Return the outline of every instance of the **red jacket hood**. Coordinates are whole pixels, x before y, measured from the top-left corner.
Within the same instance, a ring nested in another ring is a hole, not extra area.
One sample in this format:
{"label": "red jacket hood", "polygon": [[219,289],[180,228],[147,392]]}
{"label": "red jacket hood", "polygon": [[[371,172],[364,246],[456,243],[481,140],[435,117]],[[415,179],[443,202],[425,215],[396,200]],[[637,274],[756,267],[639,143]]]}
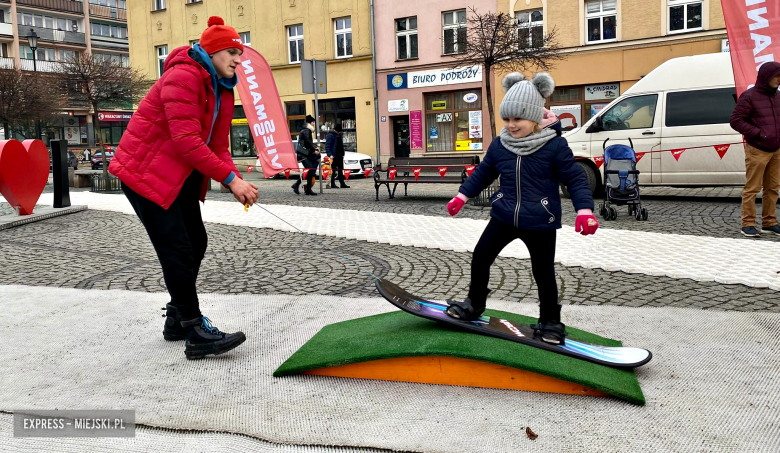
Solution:
{"label": "red jacket hood", "polygon": [[199,69],[204,77],[210,77],[209,73],[199,63],[189,56],[188,52],[191,48],[188,46],[182,46],[173,50],[166,59],[164,65],[164,72],[176,65],[183,64],[189,65]]}

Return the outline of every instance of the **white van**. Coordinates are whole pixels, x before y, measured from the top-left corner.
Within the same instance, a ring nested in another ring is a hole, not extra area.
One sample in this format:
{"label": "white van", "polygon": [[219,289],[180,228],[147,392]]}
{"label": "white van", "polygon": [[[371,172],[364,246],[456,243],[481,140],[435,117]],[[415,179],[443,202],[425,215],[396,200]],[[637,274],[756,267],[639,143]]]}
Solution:
{"label": "white van", "polygon": [[[637,164],[641,185],[745,185],[744,148],[741,135],[730,127],[729,118],[736,104],[736,91],[729,52],[671,59],[654,69],[582,126],[564,134],[578,162],[583,168],[595,193],[603,180],[603,166],[599,171],[592,158],[603,155],[604,140],[609,139],[607,146],[618,143],[629,144],[629,137],[636,153],[652,151],[687,149],[676,153],[678,159],[669,151],[645,154]],[[722,144],[732,144],[722,159],[713,147]]]}

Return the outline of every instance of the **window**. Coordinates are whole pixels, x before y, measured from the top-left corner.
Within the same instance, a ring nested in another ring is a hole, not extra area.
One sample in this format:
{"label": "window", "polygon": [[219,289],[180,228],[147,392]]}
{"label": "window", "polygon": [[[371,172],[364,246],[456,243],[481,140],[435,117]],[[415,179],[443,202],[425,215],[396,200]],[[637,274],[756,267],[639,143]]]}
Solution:
{"label": "window", "polygon": [[400,60],[414,59],[418,58],[418,46],[417,23],[416,15],[415,17],[404,18],[395,20],[396,39],[397,47],[397,59]]}
{"label": "window", "polygon": [[667,93],[666,117],[665,122],[666,126],[686,126],[729,123],[731,114],[736,104],[736,93],[734,88],[714,89]]}
{"label": "window", "polygon": [[653,127],[658,94],[638,96],[627,98],[612,107],[607,113],[602,116],[602,122],[603,130],[610,131],[636,129],[644,129]]}
{"label": "window", "polygon": [[336,51],[336,58],[343,58],[352,57],[352,41],[351,18],[348,17],[334,20],[335,29]]}
{"label": "window", "polygon": [[168,55],[168,45],[163,45],[165,46],[160,46],[156,47],[156,53],[158,61],[158,77],[161,77],[164,71],[164,64],[166,59]]}
{"label": "window", "polygon": [[232,157],[255,157],[257,154],[251,131],[246,118],[245,112],[242,106],[236,105],[234,109],[230,135]]}
{"label": "window", "polygon": [[33,20],[34,26],[39,27],[43,27],[44,25],[44,23],[43,16],[34,15],[33,18]]}
{"label": "window", "polygon": [[597,1],[590,1],[586,3],[586,31],[587,43],[596,43],[616,40],[616,10],[617,0],[599,0]]}
{"label": "window", "polygon": [[20,58],[32,60],[33,58],[33,53],[31,48],[25,45],[21,45],[19,46],[20,54]]}
{"label": "window", "polygon": [[466,9],[463,10],[444,12],[442,16],[443,28],[443,54],[447,55],[461,53],[465,52],[465,47],[467,34],[466,19]]}
{"label": "window", "polygon": [[333,129],[336,125],[340,124],[343,129],[342,135],[345,151],[350,152],[357,151],[356,107],[355,98],[353,97],[344,98],[328,99],[319,101],[320,130],[318,135],[320,140],[325,140],[329,131]]}
{"label": "window", "polygon": [[0,43],[0,57],[4,58],[8,58],[9,56],[7,43]]}
{"label": "window", "polygon": [[303,24],[288,26],[287,29],[287,34],[289,53],[288,55],[290,64],[300,63],[304,57],[304,49]]}
{"label": "window", "polygon": [[251,46],[250,33],[251,32],[241,32],[243,33],[239,33],[240,38],[243,45]]}
{"label": "window", "polygon": [[164,0],[153,0],[153,10],[155,11],[162,10],[166,9],[166,1]]}
{"label": "window", "polygon": [[670,33],[701,30],[703,26],[702,17],[702,0],[668,0],[668,9],[669,13],[668,24],[668,30]]}
{"label": "window", "polygon": [[52,17],[46,17],[45,16],[44,21],[45,28],[53,29],[54,27],[54,21]]}
{"label": "window", "polygon": [[521,45],[534,48],[542,47],[544,42],[543,23],[543,10],[518,12],[516,16],[517,20],[519,39]]}
{"label": "window", "polygon": [[56,26],[58,30],[62,30],[63,31],[67,29],[66,19],[58,19],[60,18],[56,19]]}
{"label": "window", "polygon": [[291,135],[293,141],[297,141],[297,138],[304,126],[306,113],[305,106],[305,101],[296,102],[289,102],[285,103],[287,116],[288,125]]}
{"label": "window", "polygon": [[470,134],[470,113],[475,112],[481,120],[483,102],[481,90],[477,88],[475,89],[446,93],[434,93],[425,95],[425,128],[427,140],[426,152],[450,152],[455,151],[482,150],[483,132],[476,134]]}
{"label": "window", "polygon": [[18,23],[19,23],[25,26],[32,26],[33,24],[32,14],[27,14],[17,13],[17,17]]}

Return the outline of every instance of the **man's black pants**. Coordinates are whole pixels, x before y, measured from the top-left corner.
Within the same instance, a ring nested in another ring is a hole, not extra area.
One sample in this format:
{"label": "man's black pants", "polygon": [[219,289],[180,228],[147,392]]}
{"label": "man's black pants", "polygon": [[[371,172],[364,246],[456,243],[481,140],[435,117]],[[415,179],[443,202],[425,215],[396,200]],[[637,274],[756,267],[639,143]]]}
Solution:
{"label": "man's black pants", "polygon": [[190,320],[201,316],[196,288],[196,282],[200,266],[207,247],[207,234],[202,220],[199,202],[199,191],[203,177],[198,171],[194,171],[187,179],[173,204],[166,210],[155,203],[137,194],[123,183],[122,189],[148,233],[161,265],[166,286],[171,297],[171,304],[177,308],[183,320]]}
{"label": "man's black pants", "polygon": [[551,321],[560,321],[560,313],[561,307],[558,303],[558,291],[554,263],[556,240],[556,230],[535,230],[519,229],[495,219],[491,218],[474,251],[471,266],[471,282],[469,296],[474,307],[478,309],[484,307],[489,290],[488,285],[490,274],[490,268],[501,251],[516,238],[524,242],[529,251],[533,276],[538,288],[538,292],[540,303],[540,318],[543,323]]}
{"label": "man's black pants", "polygon": [[332,159],[331,168],[332,166],[331,186],[335,186],[336,182],[337,178],[341,187],[346,185],[343,172],[344,166],[344,156],[334,156]]}

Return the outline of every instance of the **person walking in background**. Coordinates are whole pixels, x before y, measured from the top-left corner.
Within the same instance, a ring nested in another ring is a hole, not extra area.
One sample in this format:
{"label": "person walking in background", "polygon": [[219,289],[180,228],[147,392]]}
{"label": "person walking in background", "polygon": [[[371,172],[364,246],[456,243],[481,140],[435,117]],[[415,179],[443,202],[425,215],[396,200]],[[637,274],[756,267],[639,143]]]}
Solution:
{"label": "person walking in background", "polygon": [[[313,142],[313,134],[315,130],[315,119],[311,115],[307,115],[305,120],[306,122],[305,126],[300,132],[296,149],[299,161],[303,164],[304,169],[310,169],[306,179],[305,194],[314,196],[318,194],[312,191],[315,179],[316,170],[318,166],[320,153],[318,149]],[[302,178],[300,177],[292,186],[293,191],[299,195],[299,188],[302,182]]]}
{"label": "person walking in background", "polygon": [[[328,134],[326,138],[326,153],[331,158],[332,164],[331,182],[330,184],[332,188],[350,188],[345,182],[343,171],[344,165],[344,157],[345,153],[342,133],[343,127],[338,123]],[[339,182],[339,186],[336,186],[336,181],[337,177]]]}
{"label": "person walking in background", "polygon": [[[776,205],[780,188],[780,122],[780,98],[777,93],[780,82],[780,62],[766,62],[759,70],[755,86],[742,93],[730,118],[731,127],[745,136],[745,150],[746,182],[742,197],[742,234],[748,237],[759,237],[761,233],[775,234],[780,235],[780,229],[776,215]],[[756,210],[755,199],[763,187],[762,212],[762,224],[760,232],[756,225]]]}

